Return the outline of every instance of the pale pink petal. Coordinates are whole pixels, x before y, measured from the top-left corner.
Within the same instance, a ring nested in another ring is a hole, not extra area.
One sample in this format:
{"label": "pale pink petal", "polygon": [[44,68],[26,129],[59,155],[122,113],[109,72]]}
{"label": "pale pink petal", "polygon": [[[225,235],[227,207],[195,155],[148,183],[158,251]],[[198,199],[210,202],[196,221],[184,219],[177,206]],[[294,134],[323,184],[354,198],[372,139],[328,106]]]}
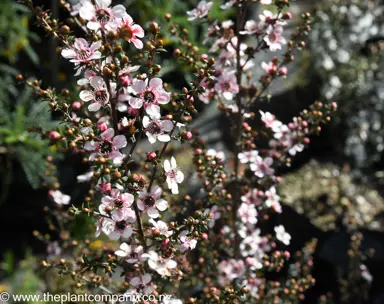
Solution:
{"label": "pale pink petal", "polygon": [[67,59],[74,58],[76,57],[76,52],[72,49],[63,49],[61,53],[62,56]]}
{"label": "pale pink petal", "polygon": [[93,92],[86,90],[82,90],[84,91],[81,91],[79,95],[80,99],[86,102],[93,100],[94,98]]}
{"label": "pale pink petal", "polygon": [[165,211],[168,207],[168,203],[167,201],[163,199],[159,199],[156,203],[157,210],[158,208],[161,211]]}
{"label": "pale pink petal", "polygon": [[184,174],[180,171],[178,171],[176,175],[176,180],[179,184],[180,183],[184,180]]}
{"label": "pale pink petal", "polygon": [[129,101],[130,106],[131,106],[136,109],[140,109],[141,108],[143,104],[143,100],[139,98],[131,97]]}
{"label": "pale pink petal", "polygon": [[123,135],[119,135],[115,137],[114,136],[113,143],[114,147],[118,148],[119,149],[120,149],[126,146],[127,145],[127,141],[125,136]]}
{"label": "pale pink petal", "polygon": [[143,38],[145,34],[145,33],[143,29],[140,25],[136,24],[135,23],[132,27],[133,35],[138,36],[136,37]]}
{"label": "pale pink petal", "polygon": [[111,140],[113,138],[114,134],[115,133],[113,128],[109,128],[101,134],[102,139],[105,140]]}
{"label": "pale pink petal", "polygon": [[119,18],[123,18],[125,16],[126,12],[126,10],[124,6],[122,5],[117,5],[115,6],[114,6],[112,10],[114,17]]}
{"label": "pale pink petal", "polygon": [[157,209],[152,207],[148,209],[147,212],[148,216],[152,218],[158,218],[160,215]]}
{"label": "pale pink petal", "polygon": [[94,112],[98,111],[101,107],[101,104],[97,103],[93,103],[89,105],[88,108],[89,111]]}

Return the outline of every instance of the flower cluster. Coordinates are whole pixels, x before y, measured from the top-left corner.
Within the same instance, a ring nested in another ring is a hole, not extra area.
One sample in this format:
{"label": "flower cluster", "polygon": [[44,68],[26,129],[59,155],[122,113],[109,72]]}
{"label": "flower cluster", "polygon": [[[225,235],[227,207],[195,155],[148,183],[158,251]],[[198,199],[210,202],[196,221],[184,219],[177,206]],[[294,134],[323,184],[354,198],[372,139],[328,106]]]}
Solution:
{"label": "flower cluster", "polygon": [[[310,28],[310,14],[302,15],[302,23],[289,42],[283,30],[292,15],[286,11],[289,1],[276,1],[276,15],[263,6],[273,4],[270,0],[233,0],[222,4],[220,9],[236,11],[236,20],[215,21],[207,27],[204,43],[209,45],[209,54],[199,54],[199,48],[190,42],[187,30],[174,23],[169,13],[165,17],[170,34],[181,46],[172,52],[180,63],[186,64],[192,72],[190,86],[172,90],[161,75],[162,67],[156,63],[157,56],[166,50],[160,37],[160,26],[155,22],[150,23],[148,31],[136,24],[123,5],[112,6],[112,0],[83,0],[71,10],[71,15],[86,33],[83,37],[72,36],[71,28],[53,21],[48,13],[25,1],[36,14],[41,25],[61,43],[61,55],[74,65],[78,88],[72,95],[66,89],[60,95],[51,89],[42,90],[39,83],[27,83],[45,100],[49,100],[51,108],[62,113],[63,127],[49,133],[48,139],[83,156],[83,161],[89,164],[91,170],[79,176],[77,181],[90,184],[90,189],[81,208],[75,205],[69,209],[71,215],[87,214],[95,223],[96,238],[103,232],[113,243],[98,252],[92,251],[89,241],[65,243],[77,249],[81,255],[74,268],[64,261],[44,261],[44,267],[58,267],[61,273],[70,275],[80,282],[85,277],[89,285],[108,286],[118,292],[158,294],[167,284],[208,285],[202,292],[201,303],[216,302],[236,303],[245,297],[250,304],[261,298],[268,302],[271,297],[285,297],[294,303],[312,283],[308,270],[312,245],[306,246],[298,256],[306,259],[296,264],[286,249],[291,239],[288,229],[279,223],[273,223],[269,232],[264,223],[283,210],[277,188],[282,178],[277,176],[278,168],[291,162],[290,157],[302,151],[309,142],[309,136],[321,129],[320,125],[328,121],[336,105],[317,102],[285,125],[269,112],[254,112],[268,97],[268,88],[274,79],[288,75],[287,65],[294,60],[293,52],[306,45],[301,40]],[[198,132],[187,131],[197,112],[194,102],[218,103],[218,108],[229,120],[234,144],[229,154],[208,148]],[[289,261],[298,267],[293,270],[304,274],[294,284],[300,292],[287,295],[281,285],[276,293],[269,291],[263,276],[267,270],[280,271]],[[185,16],[191,21],[208,21],[213,2],[202,1]],[[167,149],[174,142],[192,146],[196,175],[185,169],[190,157],[178,157],[175,149]],[[255,55],[263,51],[274,53],[287,47],[281,59],[274,56],[265,62],[256,62]],[[70,197],[57,190],[50,192],[51,199],[60,205],[69,204]],[[121,270],[124,282],[112,285],[109,276],[98,275],[101,267],[108,275]],[[263,12],[257,20],[246,20],[248,10],[257,5],[261,6]],[[262,69],[263,76],[257,80],[253,74],[254,69]],[[194,265],[188,254],[192,249],[199,262]],[[176,295],[184,297],[188,288],[180,287]],[[201,191],[194,191],[189,186],[198,183]],[[257,128],[256,120],[262,121],[262,126]],[[67,241],[71,238],[66,235],[62,239]],[[189,298],[191,304],[197,299]]]}

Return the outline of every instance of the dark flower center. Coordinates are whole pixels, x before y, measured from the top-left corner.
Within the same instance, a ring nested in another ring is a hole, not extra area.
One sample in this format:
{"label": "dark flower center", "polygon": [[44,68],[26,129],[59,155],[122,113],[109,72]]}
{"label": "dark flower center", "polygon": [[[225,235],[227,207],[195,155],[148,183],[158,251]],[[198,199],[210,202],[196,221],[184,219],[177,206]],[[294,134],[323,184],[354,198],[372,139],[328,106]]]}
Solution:
{"label": "dark flower center", "polygon": [[95,92],[95,100],[100,103],[103,104],[105,104],[108,100],[108,93],[104,90],[100,90]]}
{"label": "dark flower center", "polygon": [[88,59],[90,56],[90,51],[86,50],[80,50],[78,54],[79,58],[82,60]]}
{"label": "dark flower center", "polygon": [[153,134],[159,134],[161,133],[161,129],[159,124],[155,122],[151,122],[149,126],[148,126],[146,130],[150,133]]}
{"label": "dark flower center", "polygon": [[100,149],[100,151],[103,153],[108,153],[112,152],[113,146],[111,142],[105,141],[101,144]]}
{"label": "dark flower center", "polygon": [[143,94],[145,95],[143,96],[145,101],[151,103],[155,100],[155,96],[153,92],[149,91],[147,91]]}
{"label": "dark flower center", "polygon": [[108,22],[110,19],[110,15],[107,11],[103,9],[100,9],[96,11],[96,17],[97,21],[104,24]]}
{"label": "dark flower center", "polygon": [[128,41],[132,39],[133,35],[133,33],[131,27],[126,25],[123,25],[120,29],[120,33],[123,38]]}
{"label": "dark flower center", "polygon": [[117,222],[116,221],[116,226],[118,230],[124,230],[126,228],[127,224],[125,220]]}
{"label": "dark flower center", "polygon": [[145,205],[148,207],[150,207],[154,205],[155,203],[155,199],[151,196],[147,196],[144,201]]}
{"label": "dark flower center", "polygon": [[123,206],[123,202],[119,199],[115,199],[114,202],[114,206],[118,208],[121,208]]}

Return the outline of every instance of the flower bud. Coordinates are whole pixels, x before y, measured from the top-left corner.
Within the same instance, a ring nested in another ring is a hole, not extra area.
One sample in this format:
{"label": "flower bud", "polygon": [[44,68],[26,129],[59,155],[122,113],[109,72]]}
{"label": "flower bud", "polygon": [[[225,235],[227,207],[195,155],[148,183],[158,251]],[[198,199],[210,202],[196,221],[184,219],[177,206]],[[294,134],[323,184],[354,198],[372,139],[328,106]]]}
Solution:
{"label": "flower bud", "polygon": [[156,153],[152,151],[153,152],[148,152],[146,155],[147,160],[152,161],[154,161],[157,157]]}
{"label": "flower bud", "polygon": [[82,105],[81,104],[79,101],[76,101],[72,103],[72,108],[75,112],[76,111],[80,110]]}
{"label": "flower bud", "polygon": [[108,128],[108,126],[106,122],[104,121],[100,121],[98,122],[97,123],[97,128],[102,132],[106,131]]}
{"label": "flower bud", "polygon": [[60,140],[61,136],[57,131],[50,131],[49,134],[49,139],[55,141]]}

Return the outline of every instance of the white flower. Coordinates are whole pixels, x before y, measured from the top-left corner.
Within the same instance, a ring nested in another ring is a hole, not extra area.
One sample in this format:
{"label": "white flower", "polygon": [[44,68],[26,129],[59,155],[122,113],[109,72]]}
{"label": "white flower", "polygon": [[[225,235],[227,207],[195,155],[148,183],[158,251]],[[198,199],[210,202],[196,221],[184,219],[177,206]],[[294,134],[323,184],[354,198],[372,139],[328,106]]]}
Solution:
{"label": "white flower", "polygon": [[189,236],[186,235],[188,235],[188,231],[185,230],[181,232],[179,236],[179,239],[181,242],[179,249],[182,252],[184,252],[188,250],[188,249],[192,249],[191,250],[195,248],[197,244],[197,240]]}
{"label": "white flower", "polygon": [[145,188],[140,194],[139,197],[137,204],[139,209],[147,213],[149,217],[153,218],[157,218],[160,216],[159,211],[165,211],[168,207],[168,202],[161,198],[162,192],[162,188],[158,186],[153,186],[149,194]]}
{"label": "white flower", "polygon": [[241,163],[245,164],[246,163],[251,163],[255,162],[258,155],[258,151],[257,150],[253,150],[251,151],[246,151],[238,154],[238,159],[239,159]]}
{"label": "white flower", "polygon": [[176,268],[177,264],[175,260],[162,258],[159,254],[153,251],[149,251],[151,252],[142,255],[143,258],[147,258],[148,260],[148,265],[159,274],[162,276],[168,276],[172,275],[170,270]]}
{"label": "white flower", "polygon": [[188,20],[191,21],[195,20],[196,19],[201,19],[207,16],[209,11],[211,8],[213,4],[213,2],[208,2],[204,0],[202,2],[201,0],[196,8],[186,13],[189,15]]}
{"label": "white flower", "polygon": [[255,206],[244,203],[242,203],[239,208],[238,210],[238,214],[243,223],[256,224],[257,222],[257,211]]}
{"label": "white flower", "polygon": [[291,237],[289,233],[286,232],[284,226],[280,225],[274,228],[274,230],[276,234],[276,238],[284,244],[287,245],[291,244],[290,243]]}
{"label": "white flower", "polygon": [[170,162],[167,160],[164,161],[164,168],[166,179],[167,185],[168,183],[168,188],[171,189],[172,194],[178,194],[179,192],[178,187],[178,183],[181,183],[184,179],[184,174],[178,169],[176,161],[174,157],[172,157]]}
{"label": "white flower", "polygon": [[152,293],[153,289],[151,285],[150,284],[152,278],[150,274],[144,274],[144,275],[137,277],[135,277],[130,280],[130,284],[135,287],[141,291],[145,294],[149,294]]}
{"label": "white flower", "polygon": [[163,236],[170,237],[173,233],[173,231],[172,230],[168,230],[168,227],[166,223],[160,220],[157,221],[157,222],[153,219],[152,218],[148,221],[154,226],[154,228],[159,230],[160,234],[165,235]]}
{"label": "white flower", "polygon": [[265,176],[270,176],[274,174],[274,169],[272,168],[273,160],[271,157],[267,157],[263,159],[262,157],[258,156],[257,155],[255,161],[250,164],[250,168],[254,173],[257,177],[262,178]]}
{"label": "white flower", "polygon": [[68,195],[62,193],[61,191],[57,190],[52,190],[48,192],[51,198],[56,204],[61,205],[68,205],[71,199],[72,198]]}
{"label": "white flower", "polygon": [[167,142],[171,140],[171,139],[170,135],[165,133],[172,131],[173,127],[173,122],[169,120],[161,120],[160,121],[159,116],[152,116],[150,119],[148,116],[144,116],[143,119],[143,126],[145,129],[145,134],[147,135],[148,139],[151,144],[155,143],[157,139],[158,140],[162,142]]}
{"label": "white flower", "polygon": [[86,20],[88,20],[87,27],[92,30],[97,31],[100,29],[113,30],[118,28],[119,22],[126,14],[126,8],[122,5],[117,5],[110,9],[110,7],[112,0],[97,0],[94,5],[90,2],[85,2],[79,10],[80,17]]}
{"label": "white flower", "polygon": [[121,257],[125,257],[127,262],[132,264],[135,263],[141,259],[141,255],[143,254],[143,247],[141,246],[133,246],[129,245],[126,243],[122,243],[120,246],[120,250],[118,250],[114,253],[118,256]]}

